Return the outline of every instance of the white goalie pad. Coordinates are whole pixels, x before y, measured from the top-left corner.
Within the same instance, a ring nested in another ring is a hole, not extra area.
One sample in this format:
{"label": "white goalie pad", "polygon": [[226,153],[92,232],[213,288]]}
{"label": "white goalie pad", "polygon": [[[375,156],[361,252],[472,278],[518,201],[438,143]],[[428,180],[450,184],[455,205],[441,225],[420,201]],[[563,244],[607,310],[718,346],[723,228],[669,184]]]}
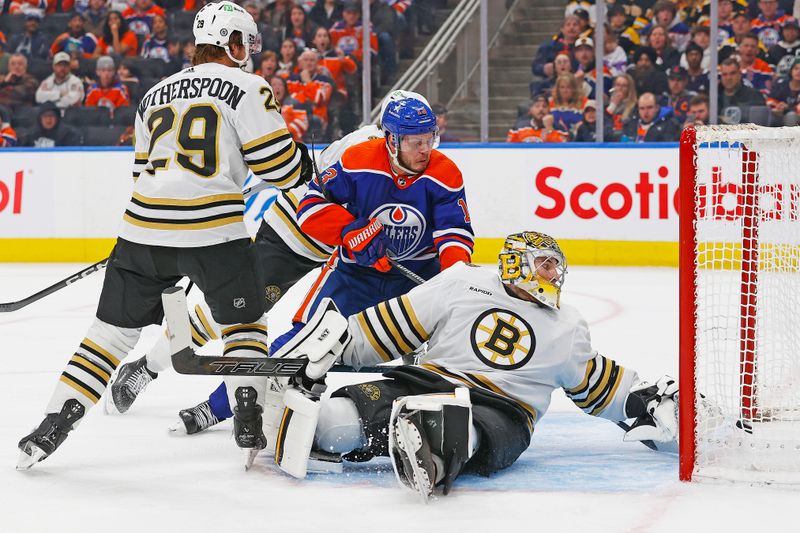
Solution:
{"label": "white goalie pad", "polygon": [[288,388],[284,394],[283,401],[286,407],[279,427],[275,451],[275,462],[282,470],[293,477],[301,479],[305,477],[307,472],[309,459],[319,416],[320,406],[319,401],[315,401],[302,394],[298,389]]}
{"label": "white goalie pad", "polygon": [[313,380],[321,379],[339,358],[351,339],[348,329],[347,319],[339,312],[333,301],[329,298],[325,298],[321,302],[313,315],[301,330],[272,356],[280,358],[294,358],[307,357],[309,362],[306,368],[306,375]]}

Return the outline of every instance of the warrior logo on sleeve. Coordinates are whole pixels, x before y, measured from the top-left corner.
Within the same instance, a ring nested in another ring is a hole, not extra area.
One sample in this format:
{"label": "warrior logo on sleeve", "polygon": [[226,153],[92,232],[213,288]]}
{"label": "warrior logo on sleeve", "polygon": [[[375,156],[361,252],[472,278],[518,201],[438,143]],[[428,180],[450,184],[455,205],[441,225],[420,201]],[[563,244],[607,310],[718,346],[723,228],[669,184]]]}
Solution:
{"label": "warrior logo on sleeve", "polygon": [[383,231],[391,242],[390,247],[397,259],[403,259],[417,252],[416,248],[425,233],[426,223],[420,211],[406,204],[384,204],[375,210],[371,216],[377,218],[383,226]]}
{"label": "warrior logo on sleeve", "polygon": [[474,352],[479,359],[489,367],[502,370],[514,370],[523,366],[531,359],[535,350],[536,340],[530,324],[514,312],[496,308],[483,312],[473,324],[471,334],[471,344]]}

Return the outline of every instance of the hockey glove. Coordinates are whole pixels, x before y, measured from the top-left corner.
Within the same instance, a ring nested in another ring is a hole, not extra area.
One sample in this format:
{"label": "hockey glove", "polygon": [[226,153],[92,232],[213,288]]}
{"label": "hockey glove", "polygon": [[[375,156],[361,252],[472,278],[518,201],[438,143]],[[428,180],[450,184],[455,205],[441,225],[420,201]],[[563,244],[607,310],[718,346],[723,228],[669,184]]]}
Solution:
{"label": "hockey glove", "polygon": [[350,258],[355,260],[360,266],[372,267],[382,272],[388,272],[391,268],[387,254],[388,244],[388,239],[382,230],[382,225],[376,218],[368,219],[362,217],[357,219],[343,228],[341,235],[344,248]]}
{"label": "hockey glove", "polygon": [[312,159],[309,154],[309,149],[303,142],[296,142],[296,145],[301,154],[301,170],[299,184],[309,183],[314,178],[314,164]]}
{"label": "hockey glove", "polygon": [[623,441],[642,441],[649,440],[659,442],[669,442],[677,440],[678,430],[677,410],[678,390],[678,383],[669,376],[663,376],[654,384],[643,381],[633,386],[626,401],[626,415],[637,418],[623,437]]}

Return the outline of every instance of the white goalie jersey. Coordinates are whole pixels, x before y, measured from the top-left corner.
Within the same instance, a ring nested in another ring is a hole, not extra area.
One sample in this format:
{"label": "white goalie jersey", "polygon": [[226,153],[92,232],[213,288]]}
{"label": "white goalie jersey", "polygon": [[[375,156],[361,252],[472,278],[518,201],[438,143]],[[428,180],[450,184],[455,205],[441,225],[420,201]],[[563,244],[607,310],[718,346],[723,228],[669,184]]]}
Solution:
{"label": "white goalie jersey", "polygon": [[135,132],[134,191],[124,215],[120,237],[136,243],[175,247],[200,247],[248,237],[243,217],[244,205],[242,187],[250,169],[257,177],[282,189],[293,187],[298,181],[301,171],[301,154],[291,138],[269,85],[264,79],[236,68],[214,63],[206,63],[183,70],[158,83],[142,99],[137,109]]}
{"label": "white goalie jersey", "polygon": [[577,310],[567,305],[555,310],[508,295],[495,271],[459,262],[405,295],[382,303],[349,317],[349,328],[353,335],[353,342],[343,357],[343,363],[357,367],[381,363],[412,352],[427,340],[429,348],[418,365],[458,385],[481,388],[515,401],[529,414],[531,430],[548,408],[553,390],[560,387],[586,413],[614,420],[625,420],[624,407],[628,392],[637,379],[636,373],[597,353],[592,347],[587,324]]}

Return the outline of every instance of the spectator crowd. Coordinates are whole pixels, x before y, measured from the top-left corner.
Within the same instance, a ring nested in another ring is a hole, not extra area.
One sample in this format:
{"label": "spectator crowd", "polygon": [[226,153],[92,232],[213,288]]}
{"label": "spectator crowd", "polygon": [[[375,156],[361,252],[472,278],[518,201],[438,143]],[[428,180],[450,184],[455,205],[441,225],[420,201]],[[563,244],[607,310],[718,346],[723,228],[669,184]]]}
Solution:
{"label": "spectator crowd", "polygon": [[[712,37],[710,30],[710,0],[608,0],[605,21],[596,21],[594,0],[573,0],[567,5],[563,22],[557,34],[540,45],[532,65],[531,100],[507,135],[507,142],[595,142],[597,113],[604,113],[604,140],[614,142],[654,142],[677,141],[684,124],[708,124],[710,114],[708,93],[711,82],[718,83],[718,114],[720,124],[735,124],[749,122],[769,126],[797,125],[800,111],[800,27],[797,17],[800,13],[793,0],[718,0],[718,35]],[[598,31],[603,31],[603,87],[597,87],[594,40]],[[712,45],[718,49],[718,81],[710,80],[708,70]]]}
{"label": "spectator crowd", "polygon": [[[194,51],[192,25],[196,11],[204,5],[206,0],[0,0],[0,146],[130,145],[135,107],[142,96],[160,80],[191,65]],[[326,141],[353,130],[359,121],[362,51],[361,2],[331,0],[243,0],[239,3],[256,19],[263,43],[262,53],[251,57],[246,69],[261,76],[272,85],[292,135],[298,140]],[[414,38],[420,33],[431,33],[431,10],[441,6],[442,0],[371,0],[370,48],[373,86],[387,82],[395,76],[399,60],[413,56]]]}

